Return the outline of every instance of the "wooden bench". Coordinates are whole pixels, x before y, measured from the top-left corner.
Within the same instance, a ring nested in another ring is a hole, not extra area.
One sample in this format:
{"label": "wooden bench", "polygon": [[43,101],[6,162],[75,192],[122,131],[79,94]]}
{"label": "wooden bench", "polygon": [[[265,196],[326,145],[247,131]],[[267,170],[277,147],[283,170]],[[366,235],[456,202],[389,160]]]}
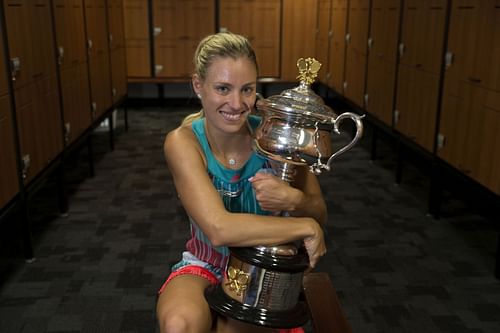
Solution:
{"label": "wooden bench", "polygon": [[342,310],[335,290],[327,273],[321,272],[307,274],[304,278],[303,283],[304,293],[310,312],[312,322],[312,326],[315,333],[352,333],[352,330]]}

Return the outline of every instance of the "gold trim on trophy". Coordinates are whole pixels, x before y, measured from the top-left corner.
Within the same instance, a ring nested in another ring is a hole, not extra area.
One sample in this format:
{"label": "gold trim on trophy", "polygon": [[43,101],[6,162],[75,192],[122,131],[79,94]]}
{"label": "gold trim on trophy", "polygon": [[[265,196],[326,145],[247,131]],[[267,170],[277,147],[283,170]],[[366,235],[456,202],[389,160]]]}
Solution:
{"label": "gold trim on trophy", "polygon": [[230,266],[227,271],[227,276],[228,282],[224,285],[228,286],[230,291],[235,292],[239,296],[241,296],[243,292],[247,289],[250,282],[250,274],[246,273],[243,271]]}
{"label": "gold trim on trophy", "polygon": [[319,61],[313,58],[300,58],[297,62],[297,66],[299,70],[299,74],[296,78],[300,80],[301,85],[309,85],[313,83],[316,79],[319,71],[322,65]]}

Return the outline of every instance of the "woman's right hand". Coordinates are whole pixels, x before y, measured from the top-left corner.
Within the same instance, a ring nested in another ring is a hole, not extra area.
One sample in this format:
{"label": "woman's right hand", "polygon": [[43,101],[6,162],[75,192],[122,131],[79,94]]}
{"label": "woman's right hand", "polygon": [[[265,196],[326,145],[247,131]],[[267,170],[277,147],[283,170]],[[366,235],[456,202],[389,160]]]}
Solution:
{"label": "woman's right hand", "polygon": [[306,218],[311,225],[312,231],[312,235],[304,238],[304,244],[309,257],[310,263],[310,267],[314,268],[319,261],[319,260],[326,252],[326,247],[323,230],[317,221],[311,218]]}

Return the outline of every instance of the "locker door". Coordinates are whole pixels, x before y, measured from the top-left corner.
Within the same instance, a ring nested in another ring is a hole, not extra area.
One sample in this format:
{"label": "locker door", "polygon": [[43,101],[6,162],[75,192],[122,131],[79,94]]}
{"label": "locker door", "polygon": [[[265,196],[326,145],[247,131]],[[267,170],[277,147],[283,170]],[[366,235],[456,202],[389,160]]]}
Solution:
{"label": "locker door", "polygon": [[84,12],[82,0],[58,0],[53,2],[54,10],[54,16],[56,35],[56,41],[58,56],[58,64],[60,76],[63,113],[65,130],[65,142],[69,144],[79,137],[90,125],[91,121],[90,102],[89,86],[85,48],[84,21]]}
{"label": "locker door", "polygon": [[315,58],[322,63],[322,67],[319,73],[318,80],[328,85],[330,75],[328,66],[330,38],[330,34],[331,6],[331,0],[319,0],[318,3],[318,15],[317,26],[316,45]]}
{"label": "locker door", "polygon": [[108,43],[107,41],[108,37],[105,0],[85,0],[85,15],[87,34],[87,44],[89,57],[88,58],[91,93],[93,114],[94,118],[98,117],[111,107],[111,94],[112,96],[111,85],[109,55]]}
{"label": "locker door", "polygon": [[282,49],[281,56],[281,79],[285,81],[296,82],[298,73],[297,62],[298,58],[305,58],[314,56],[317,10],[316,0],[282,0],[283,9],[282,20],[282,41],[281,45]]}
{"label": "locker door", "polygon": [[281,2],[278,0],[254,0],[251,10],[251,23],[248,37],[250,40],[255,50],[259,66],[259,77],[279,77],[280,59],[281,7]]}
{"label": "locker door", "polygon": [[123,18],[123,10],[122,1],[116,0],[108,0],[108,15],[109,35],[111,76],[112,92],[112,99],[114,104],[125,96],[127,90],[126,73],[126,57]]}
{"label": "locker door", "polygon": [[351,0],[349,7],[349,19],[348,24],[345,75],[345,96],[359,106],[364,107],[365,82],[366,74],[367,52],[367,47],[369,24],[369,18],[370,0]]}
{"label": "locker door", "polygon": [[487,73],[487,81],[485,84],[486,87],[495,91],[500,91],[500,13],[500,0],[488,0],[488,6],[486,10],[487,14],[485,33],[485,41],[486,45],[484,54],[489,56],[489,60],[482,62],[482,66],[484,66]]}
{"label": "locker door", "polygon": [[16,164],[16,156],[14,138],[13,124],[11,115],[10,96],[6,94],[0,97],[0,156],[3,156],[0,160],[0,183],[2,184],[0,187],[0,209],[6,204],[18,193],[19,189]]}
{"label": "locker door", "polygon": [[127,78],[152,77],[151,68],[150,37],[149,36],[149,17],[148,0],[123,0],[124,12],[124,22],[127,66]]}
{"label": "locker door", "polygon": [[343,94],[344,71],[345,57],[345,41],[348,5],[348,0],[332,0],[331,25],[332,34],[330,47],[329,64],[328,68],[331,74],[330,82],[329,86],[337,92]]}
{"label": "locker door", "polygon": [[[4,7],[7,30],[7,34],[12,37],[8,39],[9,51],[10,53],[9,58],[13,79],[14,89],[24,86],[33,81],[34,67],[33,46],[29,38],[18,38],[21,36],[31,36],[30,24],[30,11],[29,4],[21,0],[5,0]],[[14,36],[18,36],[16,39]]]}
{"label": "locker door", "polygon": [[372,113],[389,126],[392,126],[393,102],[395,91],[396,67],[396,57],[400,16],[399,0],[373,0],[372,6],[369,50],[368,59],[367,86],[366,97],[366,110]]}

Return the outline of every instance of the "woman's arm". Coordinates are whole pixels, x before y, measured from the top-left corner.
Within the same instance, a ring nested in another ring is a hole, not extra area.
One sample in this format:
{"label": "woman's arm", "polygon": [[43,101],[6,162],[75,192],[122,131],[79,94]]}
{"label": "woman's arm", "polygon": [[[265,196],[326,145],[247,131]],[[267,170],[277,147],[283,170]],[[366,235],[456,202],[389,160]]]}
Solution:
{"label": "woman's arm", "polygon": [[270,174],[264,173],[257,173],[251,180],[258,201],[263,209],[274,212],[287,211],[293,216],[305,216],[312,217],[321,224],[326,223],[327,213],[326,205],[322,195],[321,188],[315,175],[308,171],[307,167],[301,167],[297,169],[292,186],[276,177]]}
{"label": "woman's arm", "polygon": [[228,212],[208,176],[203,154],[197,140],[189,127],[182,127],[168,134],[164,146],[165,156],[181,201],[186,211],[197,223],[210,240],[214,246],[255,246],[262,245],[267,246],[286,243],[291,241],[304,239],[312,267],[326,251],[322,229],[316,221],[309,217],[278,217]]}

